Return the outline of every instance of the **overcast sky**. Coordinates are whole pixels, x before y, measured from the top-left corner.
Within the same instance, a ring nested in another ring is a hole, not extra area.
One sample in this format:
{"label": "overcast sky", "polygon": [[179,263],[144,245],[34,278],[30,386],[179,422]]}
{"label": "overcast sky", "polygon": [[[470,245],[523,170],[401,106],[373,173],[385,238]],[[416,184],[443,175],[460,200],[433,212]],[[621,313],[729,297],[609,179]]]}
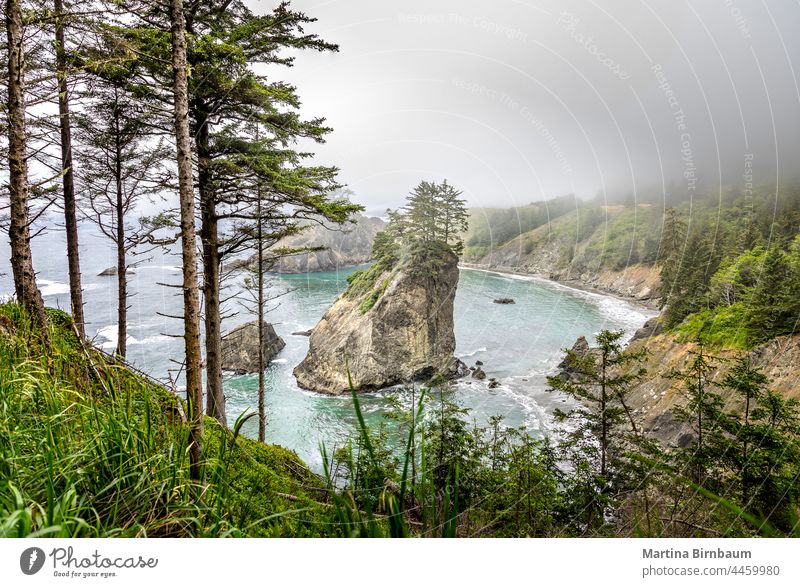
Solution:
{"label": "overcast sky", "polygon": [[[690,190],[695,179],[705,192],[727,185],[743,186],[747,160],[751,159],[754,183],[767,183],[796,174],[800,136],[800,97],[796,72],[800,70],[800,4],[794,0],[681,2],[677,1],[452,0],[391,2],[370,0],[295,0],[291,5],[319,19],[311,29],[340,47],[339,54],[299,54],[295,68],[270,72],[297,85],[305,114],[325,116],[334,130],[326,145],[317,149],[319,161],[340,166],[343,179],[372,212],[400,204],[406,192],[421,179],[448,179],[463,190],[472,205],[509,206],[569,193],[589,198],[604,190],[610,196],[631,192],[641,195],[659,190],[672,179],[674,190]],[[250,1],[257,12],[273,6],[274,2]]]}

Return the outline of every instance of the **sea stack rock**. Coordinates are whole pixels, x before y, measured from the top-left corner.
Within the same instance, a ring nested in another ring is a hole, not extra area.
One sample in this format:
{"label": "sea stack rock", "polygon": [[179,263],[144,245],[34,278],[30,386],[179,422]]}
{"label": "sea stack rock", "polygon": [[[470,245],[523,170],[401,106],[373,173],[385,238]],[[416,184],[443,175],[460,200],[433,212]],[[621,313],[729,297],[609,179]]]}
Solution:
{"label": "sea stack rock", "polygon": [[310,334],[308,355],[293,371],[298,383],[303,388],[335,395],[349,392],[348,370],[355,390],[373,390],[411,381],[428,379],[438,374],[448,378],[464,375],[468,370],[454,355],[453,305],[458,279],[458,258],[448,247],[413,255],[405,261],[390,265],[379,263],[351,278],[350,286],[335,302]]}
{"label": "sea stack rock", "polygon": [[[259,368],[258,355],[258,321],[252,321],[236,328],[223,336],[221,350],[223,370],[234,372],[238,374],[257,373]],[[271,324],[264,322],[264,335],[263,346],[265,363],[272,359],[285,345],[284,341],[275,331]]]}

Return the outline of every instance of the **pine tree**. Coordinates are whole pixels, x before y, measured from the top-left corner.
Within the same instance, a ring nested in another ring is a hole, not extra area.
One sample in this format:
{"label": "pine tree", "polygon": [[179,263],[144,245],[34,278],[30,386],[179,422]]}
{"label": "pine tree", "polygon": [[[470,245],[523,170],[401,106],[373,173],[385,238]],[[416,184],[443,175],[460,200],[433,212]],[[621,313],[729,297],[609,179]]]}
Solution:
{"label": "pine tree", "polygon": [[444,180],[438,187],[435,200],[439,203],[441,228],[441,238],[446,244],[451,245],[455,253],[460,256],[463,251],[463,243],[460,235],[468,230],[468,222],[469,214],[464,200],[460,198],[462,193]]}
{"label": "pine tree", "polygon": [[753,469],[757,459],[748,451],[754,432],[751,417],[752,409],[763,396],[768,379],[761,370],[754,367],[748,358],[740,358],[728,373],[722,383],[723,387],[731,390],[744,400],[744,405],[742,417],[736,417],[737,424],[732,431],[741,446],[735,453],[736,461],[741,489],[742,504],[747,505],[751,491],[757,481]]}
{"label": "pine tree", "polygon": [[701,485],[706,484],[710,467],[718,466],[718,456],[725,452],[725,441],[722,435],[724,429],[723,422],[726,416],[723,410],[724,403],[719,393],[712,388],[711,377],[716,367],[716,358],[706,352],[702,341],[698,341],[696,349],[689,352],[692,359],[688,368],[683,371],[674,371],[668,376],[683,382],[685,386],[684,393],[687,402],[675,410],[676,420],[689,423],[694,431],[695,445],[684,452],[688,465],[695,482]]}
{"label": "pine tree", "polygon": [[410,192],[406,199],[406,204],[397,212],[387,211],[389,218],[389,226],[386,231],[402,245],[418,244],[429,248],[437,242],[458,254],[464,249],[461,235],[467,229],[468,215],[465,201],[460,198],[462,192],[456,189],[445,180],[440,184],[423,180]]}
{"label": "pine tree", "polygon": [[431,243],[441,239],[441,226],[440,226],[442,210],[438,205],[437,199],[439,190],[435,183],[422,180],[407,197],[406,202],[402,209],[403,216],[410,229],[410,238],[425,243]]}
{"label": "pine tree", "polygon": [[797,294],[800,290],[800,272],[792,267],[786,254],[777,247],[773,247],[767,253],[748,306],[748,326],[752,343],[758,343],[777,335],[794,332],[800,317],[800,299]]}
{"label": "pine tree", "polygon": [[[305,120],[298,114],[299,101],[294,87],[256,73],[257,68],[291,65],[294,58],[283,53],[288,50],[333,51],[337,48],[303,29],[315,20],[290,8],[284,1],[266,15],[257,15],[241,0],[218,0],[186,4],[185,23],[190,40],[186,61],[192,73],[188,90],[188,112],[197,164],[197,186],[202,250],[206,367],[206,411],[222,423],[226,421],[221,369],[222,293],[224,264],[243,251],[255,233],[246,227],[254,222],[255,183],[269,183],[269,210],[280,216],[316,221],[345,222],[362,207],[331,196],[339,187],[335,168],[302,164],[313,154],[292,148],[300,139],[321,142],[330,130],[321,118]],[[144,26],[136,28],[119,27],[158,87],[164,79],[165,44],[161,29],[163,16],[158,10],[149,10],[147,2],[139,2]],[[263,134],[256,140],[254,128],[260,128]],[[283,173],[282,169],[292,169],[290,174]]]}
{"label": "pine tree", "polygon": [[583,478],[581,491],[587,491],[587,517],[593,523],[600,521],[611,492],[625,488],[627,474],[624,452],[633,445],[633,439],[639,435],[639,429],[627,401],[628,390],[646,372],[637,364],[644,358],[646,351],[625,351],[620,342],[624,332],[603,330],[597,336],[597,347],[584,354],[567,348],[565,357],[566,371],[558,375],[548,377],[548,383],[552,391],[561,392],[577,400],[583,406],[566,413],[558,410],[556,417],[562,421],[573,419],[575,426],[561,446],[576,468],[576,479]]}
{"label": "pine tree", "polygon": [[[132,265],[128,257],[140,243],[147,240],[152,227],[132,223],[130,217],[143,197],[157,194],[163,186],[164,162],[172,156],[169,149],[153,137],[153,122],[161,115],[147,88],[135,81],[136,65],[131,56],[119,51],[116,39],[108,35],[99,46],[84,50],[84,69],[92,75],[81,94],[83,109],[74,116],[76,135],[79,147],[76,157],[80,165],[78,177],[88,217],[115,246],[117,275],[117,318],[118,332],[116,354],[124,359],[126,355],[127,323],[127,274]],[[112,64],[105,61],[107,56],[114,56]]]}
{"label": "pine tree", "polygon": [[[256,64],[290,65],[293,60],[280,54],[283,48],[334,51],[335,46],[304,32],[304,26],[314,21],[302,13],[290,10],[287,2],[281,2],[269,15],[257,16],[241,1],[193,2],[187,15],[187,31],[195,38],[188,58],[193,74],[190,89],[190,110],[197,161],[203,259],[206,349],[207,413],[225,423],[225,412],[221,365],[221,267],[225,257],[235,254],[240,243],[236,236],[229,238],[220,233],[220,222],[253,217],[252,196],[243,196],[242,182],[247,183],[253,176],[274,177],[276,165],[283,164],[296,168],[295,182],[284,189],[278,184],[272,184],[272,195],[288,206],[300,209],[293,214],[302,216],[318,215],[333,222],[342,222],[359,207],[329,199],[328,194],[340,187],[335,181],[335,169],[319,167],[302,168],[299,161],[305,156],[285,148],[300,138],[322,141],[329,128],[325,127],[322,119],[303,121],[296,112],[299,101],[292,86],[278,82],[269,83],[250,69]],[[262,141],[256,140],[249,129],[254,122],[270,134]]]}
{"label": "pine tree", "polygon": [[[700,309],[706,302],[706,295],[711,277],[716,269],[715,260],[713,256],[713,245],[710,241],[711,235],[695,230],[689,234],[684,258],[677,262],[678,266],[668,297],[668,305],[665,313],[667,326],[672,327],[682,322],[686,316]],[[671,279],[670,275],[674,268],[669,270],[667,279]],[[663,277],[662,272],[662,285],[666,283]]]}
{"label": "pine tree", "polygon": [[[277,263],[283,257],[316,250],[316,247],[289,248],[275,246],[285,238],[298,234],[307,229],[310,225],[290,217],[280,203],[271,197],[270,189],[276,178],[270,183],[265,182],[264,178],[256,178],[256,191],[255,211],[252,221],[238,226],[237,249],[255,249],[255,256],[242,265],[245,275],[242,281],[243,291],[239,301],[247,310],[256,315],[258,330],[258,402],[259,440],[264,443],[266,435],[266,382],[265,373],[267,362],[263,352],[266,322],[267,304],[287,292],[268,293],[269,284],[266,275]],[[290,184],[292,169],[282,169],[286,176],[285,181]],[[256,140],[259,134],[256,128]]]}
{"label": "pine tree", "polygon": [[719,456],[729,463],[732,470],[732,483],[738,485],[742,508],[782,531],[790,532],[794,523],[795,509],[800,492],[797,483],[800,470],[797,463],[800,456],[798,425],[800,418],[797,400],[785,400],[780,394],[768,389],[769,380],[762,369],[753,365],[748,357],[739,358],[721,384],[744,400],[742,410],[730,413],[723,422],[726,426],[725,431],[730,439],[730,448]]}
{"label": "pine tree", "polygon": [[72,132],[70,112],[70,94],[68,84],[68,72],[66,38],[66,16],[62,0],[54,0],[54,5],[56,74],[57,78],[61,161],[61,170],[63,186],[63,203],[67,243],[67,256],[72,317],[77,331],[81,338],[85,337],[85,324],[83,304],[79,250],[77,213],[72,145]]}
{"label": "pine tree", "polygon": [[683,255],[686,247],[687,229],[686,223],[679,217],[675,209],[671,207],[666,210],[664,214],[660,245],[657,256],[661,269],[662,308],[666,304],[676,283],[676,279],[679,273],[683,260]]}

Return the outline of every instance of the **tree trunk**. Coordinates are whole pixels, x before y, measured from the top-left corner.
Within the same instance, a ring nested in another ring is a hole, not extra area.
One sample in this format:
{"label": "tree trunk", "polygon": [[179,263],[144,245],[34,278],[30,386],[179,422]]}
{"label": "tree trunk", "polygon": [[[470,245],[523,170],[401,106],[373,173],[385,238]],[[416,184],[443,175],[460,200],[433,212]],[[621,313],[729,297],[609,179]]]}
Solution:
{"label": "tree trunk", "polygon": [[55,36],[56,64],[58,84],[58,98],[61,144],[61,155],[63,178],[63,198],[67,244],[68,269],[72,317],[80,337],[85,338],[85,324],[83,308],[76,207],[72,153],[71,134],[65,41],[65,32],[62,0],[54,0],[55,18]]}
{"label": "tree trunk", "polygon": [[257,234],[258,256],[257,278],[258,280],[258,298],[257,302],[258,306],[257,316],[258,324],[258,366],[259,370],[258,387],[259,440],[265,443],[266,423],[265,400],[265,361],[263,345],[264,343],[264,264],[263,233],[261,211],[261,194],[259,189],[257,205]]}
{"label": "tree trunk", "polygon": [[122,148],[120,142],[119,112],[115,108],[115,176],[116,200],[115,204],[116,212],[116,227],[117,267],[118,295],[118,341],[116,353],[120,358],[125,359],[126,355],[127,323],[127,269],[124,219],[125,213],[125,206],[122,175]]}
{"label": "tree trunk", "polygon": [[182,0],[171,0],[170,12],[172,45],[172,61],[174,80],[174,109],[179,183],[184,309],[184,330],[187,402],[189,409],[190,435],[190,474],[192,479],[200,480],[200,462],[203,432],[200,327],[200,308],[197,278],[197,259],[194,217],[194,196],[188,110],[188,97],[186,29]]}
{"label": "tree trunk", "polygon": [[23,305],[38,330],[43,342],[49,343],[49,337],[43,299],[36,283],[30,246],[28,195],[26,113],[24,93],[24,62],[23,29],[20,0],[6,0],[6,23],[8,50],[8,102],[7,106],[10,213],[9,235],[11,251],[11,263],[17,300]]}
{"label": "tree trunk", "polygon": [[601,474],[605,479],[607,467],[607,449],[608,445],[607,434],[607,398],[606,385],[607,381],[606,372],[606,363],[607,359],[605,350],[603,352],[602,359],[601,392],[601,404],[600,408],[601,428]]}
{"label": "tree trunk", "polygon": [[204,113],[198,111],[198,126],[196,134],[196,144],[198,156],[198,185],[201,207],[201,227],[200,234],[203,252],[203,268],[204,282],[203,286],[205,317],[206,377],[206,414],[218,420],[221,424],[226,425],[225,402],[222,385],[221,350],[220,266],[218,231],[218,222],[213,192],[210,187],[209,167],[211,163],[208,151],[208,125]]}

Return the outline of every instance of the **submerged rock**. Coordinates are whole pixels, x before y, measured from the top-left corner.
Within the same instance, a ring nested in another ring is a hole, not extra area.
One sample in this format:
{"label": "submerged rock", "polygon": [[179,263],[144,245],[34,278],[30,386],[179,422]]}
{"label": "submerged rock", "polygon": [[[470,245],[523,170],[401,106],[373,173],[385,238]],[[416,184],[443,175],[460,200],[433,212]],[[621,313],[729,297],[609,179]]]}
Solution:
{"label": "submerged rock", "polygon": [[[258,321],[252,321],[236,328],[223,336],[221,349],[222,369],[232,371],[238,374],[257,373],[259,368],[258,359]],[[265,322],[263,346],[265,365],[286,345],[284,341],[275,331],[272,325]]]}
{"label": "submerged rock", "polygon": [[298,383],[303,388],[336,395],[349,392],[348,371],[355,390],[373,390],[411,381],[429,379],[437,375],[449,378],[463,376],[467,367],[454,357],[453,305],[458,279],[458,258],[448,248],[427,251],[422,258],[415,257],[391,267],[376,265],[351,280],[351,285],[334,303],[311,333],[308,354],[293,371]]}

